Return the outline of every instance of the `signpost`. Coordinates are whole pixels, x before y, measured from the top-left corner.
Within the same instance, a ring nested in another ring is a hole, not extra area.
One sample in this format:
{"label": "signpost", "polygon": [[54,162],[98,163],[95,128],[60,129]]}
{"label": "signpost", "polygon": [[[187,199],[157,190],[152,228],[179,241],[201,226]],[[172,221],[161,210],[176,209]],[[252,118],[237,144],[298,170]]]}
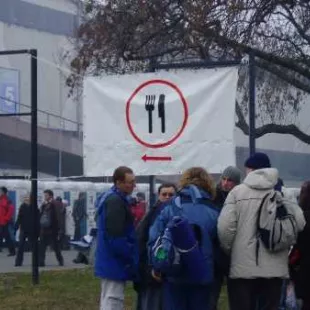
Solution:
{"label": "signpost", "polygon": [[159,72],[117,76],[107,76],[100,78],[93,77],[86,79],[84,87],[85,92],[84,101],[84,171],[86,176],[112,175],[114,169],[118,166],[125,165],[131,167],[137,175],[161,175],[178,174],[190,167],[199,165],[205,167],[212,173],[219,173],[228,165],[235,165],[234,125],[236,89],[238,76],[238,67],[195,70],[186,70],[170,72],[164,71]]}

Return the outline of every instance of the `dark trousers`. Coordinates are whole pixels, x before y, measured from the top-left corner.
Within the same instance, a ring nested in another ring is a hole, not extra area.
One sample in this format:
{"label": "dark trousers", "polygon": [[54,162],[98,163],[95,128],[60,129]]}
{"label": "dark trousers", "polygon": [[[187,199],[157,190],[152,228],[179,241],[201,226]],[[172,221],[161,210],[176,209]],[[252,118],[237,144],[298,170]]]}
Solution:
{"label": "dark trousers", "polygon": [[82,239],[81,232],[81,223],[79,221],[75,221],[75,226],[74,237],[74,241],[80,241],[81,237]]}
{"label": "dark trousers", "polygon": [[163,288],[160,286],[150,286],[143,288],[139,289],[137,299],[137,305],[136,310],[162,310],[163,308]]}
{"label": "dark trousers", "polygon": [[39,264],[42,266],[46,265],[45,264],[46,250],[49,245],[52,246],[59,264],[63,266],[63,257],[61,253],[59,240],[58,239],[57,235],[51,234],[41,234],[40,237],[39,257]]}
{"label": "dark trousers", "polygon": [[175,283],[164,283],[164,302],[163,309],[166,310],[210,310],[209,305],[210,287],[209,285],[173,284]]}
{"label": "dark trousers", "polygon": [[29,234],[21,230],[20,233],[19,237],[19,241],[17,253],[15,264],[16,266],[20,266],[23,264],[23,260],[24,256],[25,246],[26,240],[28,240],[28,245],[29,243],[31,249],[32,245],[32,241]]}
{"label": "dark trousers", "polygon": [[260,301],[264,300],[263,310],[278,310],[279,305],[281,296],[281,292],[283,280],[278,278],[274,278],[268,279],[256,278],[258,279],[230,279],[230,287],[229,292],[230,296],[231,310],[255,310],[258,306]]}
{"label": "dark trousers", "polygon": [[[210,310],[220,310],[218,303],[219,305],[219,303],[221,292],[224,285],[224,281],[226,277],[226,287],[228,294],[228,296],[230,296],[229,291],[231,286],[230,283],[230,279],[228,278],[223,274],[217,274],[214,278],[214,280],[212,284],[211,283],[210,303],[209,302],[210,308]],[[230,306],[230,299],[228,302]],[[229,309],[231,308],[229,305]]]}
{"label": "dark trousers", "polygon": [[14,239],[13,241],[10,235],[9,230],[9,229],[8,225],[3,225],[5,226],[0,226],[0,249],[2,249],[3,245],[3,239],[5,239],[5,241],[9,250],[9,253],[13,255],[15,255],[15,246]]}

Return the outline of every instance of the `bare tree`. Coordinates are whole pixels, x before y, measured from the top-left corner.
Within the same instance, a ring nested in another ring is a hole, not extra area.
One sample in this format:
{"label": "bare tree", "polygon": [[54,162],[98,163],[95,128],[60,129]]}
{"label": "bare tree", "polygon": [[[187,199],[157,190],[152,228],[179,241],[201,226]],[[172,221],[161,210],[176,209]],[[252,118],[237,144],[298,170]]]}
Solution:
{"label": "bare tree", "polygon": [[[73,89],[82,74],[99,75],[103,72],[108,73],[121,73],[144,70],[151,59],[165,63],[195,60],[223,60],[240,59],[252,51],[256,55],[259,114],[258,119],[259,126],[256,131],[256,137],[272,132],[293,135],[304,142],[310,144],[310,136],[300,130],[296,121],[298,113],[304,101],[304,96],[310,92],[310,1],[304,0],[215,0],[211,1],[199,0],[110,0],[102,1],[88,0],[84,6],[83,22],[78,33],[77,55],[70,65],[75,73],[67,81]],[[247,111],[247,70],[243,68],[240,72],[240,95],[237,101],[236,109],[238,118],[236,125],[246,134],[250,131],[246,121]]]}

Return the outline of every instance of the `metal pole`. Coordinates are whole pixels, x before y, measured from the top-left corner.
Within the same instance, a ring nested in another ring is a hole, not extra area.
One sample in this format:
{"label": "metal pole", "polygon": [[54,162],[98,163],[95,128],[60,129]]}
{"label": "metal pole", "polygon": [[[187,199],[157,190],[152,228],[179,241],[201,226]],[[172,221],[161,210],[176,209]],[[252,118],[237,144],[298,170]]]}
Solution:
{"label": "metal pole", "polygon": [[33,229],[32,262],[32,280],[34,285],[39,284],[39,249],[38,238],[37,223],[39,222],[38,215],[39,217],[37,204],[38,198],[38,145],[37,122],[37,107],[38,103],[37,90],[37,50],[33,48],[30,52],[31,60],[31,201],[33,221]]}
{"label": "metal pole", "polygon": [[255,117],[255,101],[256,97],[255,90],[256,70],[255,65],[255,55],[253,51],[251,51],[249,55],[249,143],[250,155],[254,154],[256,150],[256,145],[255,141],[256,137],[255,130],[256,132]]}
{"label": "metal pole", "polygon": [[156,201],[154,200],[156,200],[155,187],[155,181],[156,179],[154,175],[150,175],[152,176],[149,176],[149,184],[150,196],[149,207],[150,207],[154,206]]}

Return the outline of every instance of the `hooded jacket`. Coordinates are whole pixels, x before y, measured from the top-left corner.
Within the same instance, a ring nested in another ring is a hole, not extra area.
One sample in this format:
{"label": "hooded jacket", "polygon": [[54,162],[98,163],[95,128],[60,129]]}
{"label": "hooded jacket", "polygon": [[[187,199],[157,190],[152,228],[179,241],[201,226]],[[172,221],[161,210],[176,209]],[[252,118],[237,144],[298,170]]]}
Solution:
{"label": "hooded jacket", "polygon": [[[195,225],[200,228],[201,238],[201,249],[209,274],[206,274],[204,279],[201,279],[200,284],[208,284],[214,273],[214,264],[215,246],[217,238],[216,229],[217,221],[219,214],[219,209],[213,205],[210,195],[206,192],[193,185],[191,185],[182,189],[178,194],[162,211],[155,221],[149,232],[149,237],[150,261],[151,257],[152,248],[158,238],[163,235],[168,225],[172,221],[175,216],[179,216],[183,217],[188,221],[190,225]],[[192,281],[184,275],[183,270],[181,270],[176,275],[169,276],[168,281],[177,283],[192,284]]]}
{"label": "hooded jacket", "polygon": [[[267,168],[254,171],[248,174],[243,184],[236,187],[229,193],[219,218],[218,225],[218,234],[222,248],[231,255],[230,277],[247,279],[258,278],[289,278],[288,265],[288,250],[277,252],[270,252],[261,244],[259,248],[259,263],[256,262],[256,243],[257,239],[256,224],[260,204],[264,196],[272,190],[278,181],[278,171],[273,168]],[[298,231],[303,230],[305,223],[303,213],[299,206],[289,201],[285,201],[285,205],[289,212],[294,215]]]}
{"label": "hooded jacket", "polygon": [[97,222],[97,244],[95,262],[95,275],[100,278],[118,281],[136,280],[138,272],[138,258],[139,260],[138,245],[133,220],[129,207],[129,197],[113,186],[108,192],[99,196],[96,202]]}

